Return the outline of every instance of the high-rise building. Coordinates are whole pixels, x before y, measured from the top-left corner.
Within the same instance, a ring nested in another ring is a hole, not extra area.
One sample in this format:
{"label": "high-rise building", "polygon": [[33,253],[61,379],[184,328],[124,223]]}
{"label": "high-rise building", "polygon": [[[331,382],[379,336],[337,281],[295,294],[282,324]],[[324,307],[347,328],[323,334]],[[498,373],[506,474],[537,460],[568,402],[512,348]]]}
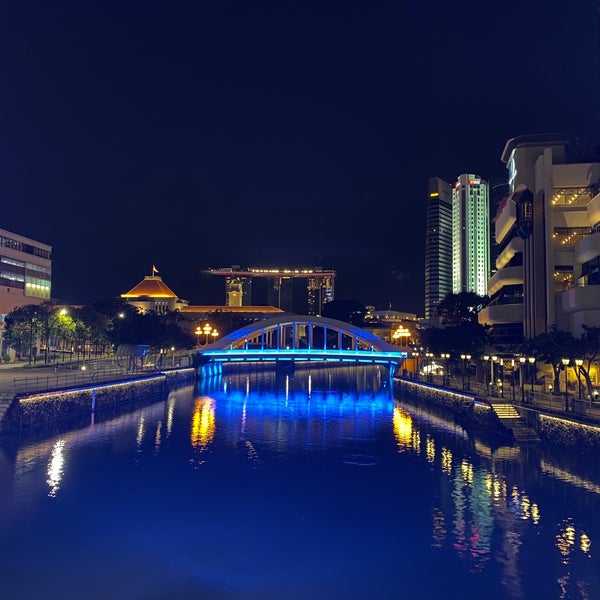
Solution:
{"label": "high-rise building", "polygon": [[294,280],[302,280],[306,281],[305,293],[306,309],[309,314],[320,315],[324,305],[334,299],[334,283],[336,272],[319,267],[299,269],[275,268],[241,268],[238,264],[231,267],[205,270],[207,274],[224,276],[226,285],[226,306],[245,306],[250,303],[252,284],[252,279],[260,279],[267,282],[266,296],[268,304],[288,312],[295,312]]}
{"label": "high-rise building", "polygon": [[426,207],[425,265],[425,319],[431,319],[435,318],[435,308],[444,297],[452,291],[452,186],[438,177],[431,177],[428,184],[428,195]]}
{"label": "high-rise building", "polygon": [[453,186],[438,177],[434,177],[429,179],[426,215],[425,266],[425,317],[435,323],[437,317],[435,307],[450,293],[472,292],[482,296],[487,295],[487,282],[490,272],[490,241],[489,198],[488,183],[475,174],[461,174]]}
{"label": "high-rise building", "polygon": [[489,305],[477,315],[480,323],[490,325],[495,339],[506,340],[524,335],[527,339],[548,332],[554,327],[580,337],[583,332],[582,325],[600,326],[600,157],[571,157],[566,136],[529,135],[509,139],[501,156],[509,172],[510,194],[499,208],[495,221],[495,236],[500,250],[496,263],[497,270],[488,281]]}
{"label": "high-rise building", "polygon": [[0,317],[1,321],[14,308],[30,304],[39,304],[51,298],[52,252],[52,247],[48,245],[8,231],[0,229]]}
{"label": "high-rise building", "polygon": [[480,296],[487,296],[487,282],[490,271],[490,225],[488,184],[480,176],[472,174],[461,174],[454,185],[452,192],[452,292],[456,294],[463,292],[472,292]]}

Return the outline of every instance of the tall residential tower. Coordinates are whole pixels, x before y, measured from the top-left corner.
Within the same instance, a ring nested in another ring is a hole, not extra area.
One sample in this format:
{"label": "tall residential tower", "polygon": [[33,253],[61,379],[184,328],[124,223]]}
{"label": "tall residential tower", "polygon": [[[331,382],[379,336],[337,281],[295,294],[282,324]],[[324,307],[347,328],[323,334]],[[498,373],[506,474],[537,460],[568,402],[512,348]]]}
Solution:
{"label": "tall residential tower", "polygon": [[488,183],[475,174],[461,174],[453,186],[438,177],[429,178],[426,217],[425,278],[425,318],[435,321],[436,317],[435,307],[450,293],[472,292],[484,297],[487,293],[487,283],[490,273],[490,251],[489,188]]}
{"label": "tall residential tower", "polygon": [[428,195],[426,209],[425,264],[425,319],[432,319],[435,315],[435,307],[452,289],[452,192],[450,184],[437,177],[431,177],[428,184]]}
{"label": "tall residential tower", "polygon": [[487,296],[487,282],[490,271],[490,220],[488,183],[475,174],[461,174],[454,186],[452,192],[452,292],[456,294],[463,292],[472,292],[480,296]]}

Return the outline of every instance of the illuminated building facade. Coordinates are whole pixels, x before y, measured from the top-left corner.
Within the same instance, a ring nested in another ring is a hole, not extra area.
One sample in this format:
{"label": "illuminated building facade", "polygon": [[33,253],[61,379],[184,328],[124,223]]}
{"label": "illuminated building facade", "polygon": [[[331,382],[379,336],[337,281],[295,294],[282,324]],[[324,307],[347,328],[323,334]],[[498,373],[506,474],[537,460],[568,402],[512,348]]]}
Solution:
{"label": "illuminated building facade", "polygon": [[463,292],[471,292],[481,296],[487,295],[487,283],[490,271],[490,220],[488,183],[475,174],[461,174],[454,185],[452,191],[452,293],[457,294]]}
{"label": "illuminated building facade", "polygon": [[451,274],[452,260],[452,193],[450,184],[436,176],[429,179],[426,209],[425,264],[425,319],[434,319],[436,305],[452,290],[452,278]]}
{"label": "illuminated building facade", "polygon": [[52,255],[52,247],[23,236],[4,230],[0,229],[0,316],[2,320],[14,308],[30,304],[39,304],[51,298]]}
{"label": "illuminated building facade", "polygon": [[155,270],[153,267],[152,275],[146,277],[129,291],[120,295],[123,299],[143,313],[152,312],[159,314],[165,314],[174,311],[178,311],[187,306],[189,302],[179,298],[163,281],[161,277],[155,275]]}
{"label": "illuminated building facade", "polygon": [[472,292],[482,296],[487,295],[487,282],[490,271],[490,245],[489,188],[488,183],[475,174],[461,174],[453,186],[438,177],[434,177],[429,179],[426,215],[425,257],[425,318],[437,325],[436,306],[450,293]]}
{"label": "illuminated building facade", "polygon": [[235,265],[231,267],[205,270],[207,274],[225,276],[226,300],[226,306],[245,306],[251,303],[252,280],[257,278],[266,279],[267,283],[267,304],[288,312],[294,312],[294,282],[299,279],[306,280],[306,292],[307,314],[312,315],[317,315],[321,314],[323,306],[334,299],[334,282],[336,274],[335,270],[325,270],[320,267],[301,269],[242,268]]}
{"label": "illuminated building facade", "polygon": [[504,204],[499,207],[495,222],[495,234],[499,249],[495,272],[488,282],[489,304],[478,316],[480,323],[490,325],[495,336],[503,338],[521,334],[529,338],[548,332],[554,327],[581,338],[583,325],[600,326],[600,157],[584,159],[580,156],[571,159],[569,141],[561,136],[527,135],[508,140],[501,158],[508,168],[510,192]]}

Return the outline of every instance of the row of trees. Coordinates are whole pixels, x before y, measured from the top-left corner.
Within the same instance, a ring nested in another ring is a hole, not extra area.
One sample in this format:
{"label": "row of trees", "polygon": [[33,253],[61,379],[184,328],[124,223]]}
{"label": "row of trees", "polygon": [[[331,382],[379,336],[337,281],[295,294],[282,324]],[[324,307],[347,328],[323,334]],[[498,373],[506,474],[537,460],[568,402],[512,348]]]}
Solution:
{"label": "row of trees", "polygon": [[[573,368],[578,380],[588,391],[588,395],[592,395],[592,383],[590,375],[591,365],[597,361],[600,354],[600,328],[584,326],[581,337],[577,338],[568,332],[555,329],[531,339],[522,338],[509,344],[496,345],[489,331],[477,322],[477,314],[487,303],[488,298],[479,296],[473,293],[448,294],[437,308],[441,327],[429,327],[421,330],[419,343],[435,354],[447,353],[454,357],[468,354],[474,357],[496,354],[519,356],[531,356],[552,367],[554,380],[553,389],[559,391],[560,372],[568,366]],[[568,360],[567,366],[563,363]]]}
{"label": "row of trees", "polygon": [[153,349],[174,347],[179,348],[192,348],[196,342],[194,336],[181,327],[181,316],[177,311],[163,316],[152,313],[140,314],[136,308],[119,299],[111,299],[80,307],[61,308],[50,302],[34,305],[27,305],[14,309],[5,318],[4,344],[14,349],[16,353],[32,362],[43,359],[46,363],[65,356],[81,358],[103,355],[122,344],[148,344]]}

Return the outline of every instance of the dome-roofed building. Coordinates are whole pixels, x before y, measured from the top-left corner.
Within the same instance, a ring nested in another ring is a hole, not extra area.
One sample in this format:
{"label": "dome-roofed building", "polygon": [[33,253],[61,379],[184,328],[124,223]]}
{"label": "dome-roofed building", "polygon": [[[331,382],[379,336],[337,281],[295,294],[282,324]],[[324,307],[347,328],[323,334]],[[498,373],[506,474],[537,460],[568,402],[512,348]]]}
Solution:
{"label": "dome-roofed building", "polygon": [[179,311],[188,305],[188,301],[180,298],[170,289],[156,273],[158,273],[157,269],[153,265],[152,270],[152,275],[147,276],[129,291],[120,295],[124,300],[130,304],[136,307],[143,313],[150,312],[154,312],[158,314],[164,314],[174,311]]}

